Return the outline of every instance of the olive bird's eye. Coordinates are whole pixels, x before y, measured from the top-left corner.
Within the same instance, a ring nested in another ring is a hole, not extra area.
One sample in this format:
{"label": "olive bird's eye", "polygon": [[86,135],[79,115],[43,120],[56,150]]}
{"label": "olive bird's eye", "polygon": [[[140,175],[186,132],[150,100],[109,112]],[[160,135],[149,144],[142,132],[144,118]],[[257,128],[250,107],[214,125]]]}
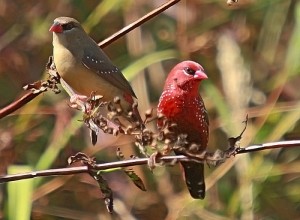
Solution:
{"label": "olive bird's eye", "polygon": [[75,27],[73,23],[65,23],[67,24],[62,24],[63,31],[64,30],[70,30]]}
{"label": "olive bird's eye", "polygon": [[196,71],[188,67],[187,67],[183,69],[185,70],[185,72],[190,75],[194,75]]}

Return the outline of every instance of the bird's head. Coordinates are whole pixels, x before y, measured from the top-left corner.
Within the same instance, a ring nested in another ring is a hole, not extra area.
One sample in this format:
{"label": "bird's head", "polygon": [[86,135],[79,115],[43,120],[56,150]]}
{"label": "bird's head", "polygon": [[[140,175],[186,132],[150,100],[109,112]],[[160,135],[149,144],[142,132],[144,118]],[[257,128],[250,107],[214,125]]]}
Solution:
{"label": "bird's head", "polygon": [[85,38],[86,33],[85,32],[78,21],[76,19],[69,17],[59,17],[54,20],[54,24],[50,27],[49,31],[53,32],[54,40],[54,41],[57,40],[62,44],[66,46],[69,44],[76,46],[80,46],[82,37],[83,38]]}
{"label": "bird's head", "polygon": [[183,61],[175,66],[171,71],[168,76],[167,81],[166,79],[165,89],[178,89],[198,92],[198,88],[201,81],[208,78],[202,66],[199,64],[193,61]]}

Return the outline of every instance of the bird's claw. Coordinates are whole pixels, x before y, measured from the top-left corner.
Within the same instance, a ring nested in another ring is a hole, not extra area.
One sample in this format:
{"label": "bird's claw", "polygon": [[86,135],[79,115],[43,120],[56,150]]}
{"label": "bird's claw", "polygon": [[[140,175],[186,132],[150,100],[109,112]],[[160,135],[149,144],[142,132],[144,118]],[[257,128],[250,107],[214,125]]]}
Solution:
{"label": "bird's claw", "polygon": [[70,97],[70,107],[76,109],[78,109],[84,112],[88,112],[91,108],[89,104],[87,103],[88,97],[83,95],[75,94],[71,96]]}

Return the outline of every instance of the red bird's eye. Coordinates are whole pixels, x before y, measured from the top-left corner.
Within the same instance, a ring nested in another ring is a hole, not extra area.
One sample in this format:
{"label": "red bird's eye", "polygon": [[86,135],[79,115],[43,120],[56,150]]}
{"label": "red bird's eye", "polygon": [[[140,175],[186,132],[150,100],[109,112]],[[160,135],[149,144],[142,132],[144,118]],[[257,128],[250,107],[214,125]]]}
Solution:
{"label": "red bird's eye", "polygon": [[190,75],[195,75],[195,73],[196,71],[188,67],[187,67],[183,69],[186,71],[185,72]]}

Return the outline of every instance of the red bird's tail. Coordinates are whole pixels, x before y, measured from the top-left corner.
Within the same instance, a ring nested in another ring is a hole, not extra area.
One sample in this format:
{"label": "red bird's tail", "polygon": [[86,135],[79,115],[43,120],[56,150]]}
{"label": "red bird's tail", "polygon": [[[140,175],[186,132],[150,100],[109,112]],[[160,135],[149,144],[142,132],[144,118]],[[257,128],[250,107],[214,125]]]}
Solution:
{"label": "red bird's tail", "polygon": [[195,162],[181,162],[182,165],[184,170],[185,176],[185,181],[188,188],[191,196],[195,199],[204,199],[205,195],[205,189],[204,170],[204,164],[199,163]]}

